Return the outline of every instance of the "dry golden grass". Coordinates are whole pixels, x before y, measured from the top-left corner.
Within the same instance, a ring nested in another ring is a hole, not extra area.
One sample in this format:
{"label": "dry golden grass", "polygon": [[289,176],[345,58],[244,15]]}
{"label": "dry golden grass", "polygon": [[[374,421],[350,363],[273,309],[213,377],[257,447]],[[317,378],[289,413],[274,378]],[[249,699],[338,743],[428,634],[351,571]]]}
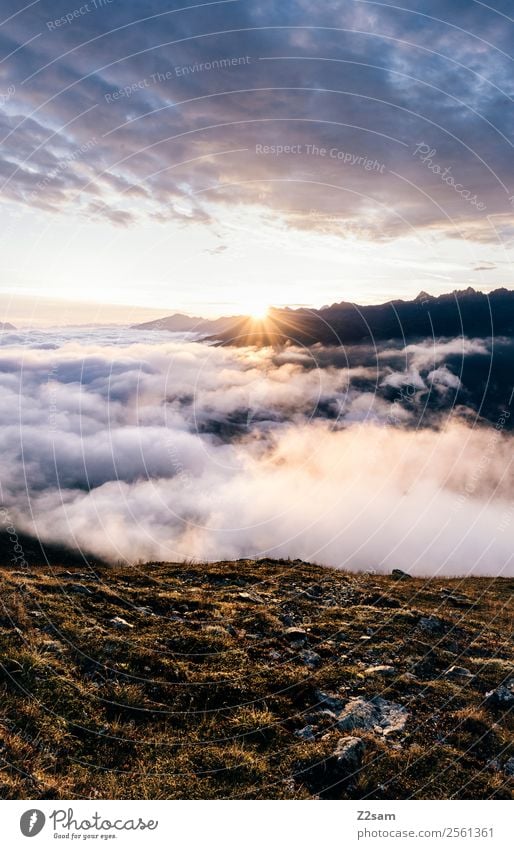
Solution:
{"label": "dry golden grass", "polygon": [[[512,617],[512,579],[396,580],[389,576],[344,573],[295,561],[198,563],[100,567],[95,572],[61,567],[0,570],[0,734],[1,760],[0,795],[4,798],[348,798],[510,798],[513,785],[504,768],[512,752],[512,716],[485,700],[485,694],[510,677],[513,670]],[[334,751],[342,734],[332,716],[320,712],[320,691],[346,699],[380,697],[407,707],[409,718],[403,732],[389,737],[370,729],[355,731],[365,744],[364,760],[356,774],[342,778],[334,772]],[[473,677],[463,681],[444,676],[451,666],[465,667]],[[307,632],[301,646],[285,632],[293,626]],[[367,671],[378,664],[394,667],[389,675]],[[419,625],[421,618],[438,618],[433,631]],[[311,724],[314,739],[301,739],[296,733]],[[114,617],[123,618],[132,628],[115,627]]]}

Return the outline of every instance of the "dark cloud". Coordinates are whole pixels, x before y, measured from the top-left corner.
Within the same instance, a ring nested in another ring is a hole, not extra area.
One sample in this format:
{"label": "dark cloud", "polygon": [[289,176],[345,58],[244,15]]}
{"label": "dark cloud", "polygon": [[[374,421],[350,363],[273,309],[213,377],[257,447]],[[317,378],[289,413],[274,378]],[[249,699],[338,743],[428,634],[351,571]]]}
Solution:
{"label": "dark cloud", "polygon": [[[303,1],[213,3],[178,11],[161,2],[44,1],[24,10],[21,4],[6,0],[0,40],[2,55],[12,54],[2,65],[0,85],[16,89],[1,117],[4,142],[0,169],[6,198],[56,211],[78,206],[126,226],[144,216],[181,217],[180,204],[190,205],[196,219],[210,220],[209,203],[261,203],[287,216],[293,225],[386,239],[421,226],[486,242],[498,239],[487,216],[494,215],[501,238],[512,238],[511,175],[512,169],[512,32],[508,24],[509,3],[497,3],[495,8],[467,0],[403,4],[403,9],[361,0],[314,5]],[[256,146],[295,146],[300,152],[276,155],[256,153]],[[425,161],[414,152],[421,143],[435,153]],[[82,157],[76,153],[94,137],[98,140]],[[327,151],[325,155],[308,152],[308,144]],[[446,180],[450,174],[459,191]]]}

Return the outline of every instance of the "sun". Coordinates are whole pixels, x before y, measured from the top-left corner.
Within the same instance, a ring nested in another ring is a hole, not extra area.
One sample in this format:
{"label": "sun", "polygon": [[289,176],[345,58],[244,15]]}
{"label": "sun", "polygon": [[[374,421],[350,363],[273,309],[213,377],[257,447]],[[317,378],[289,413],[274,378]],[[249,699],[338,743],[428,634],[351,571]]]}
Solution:
{"label": "sun", "polygon": [[248,315],[254,320],[258,321],[262,321],[266,319],[268,315],[270,307],[269,303],[256,301],[245,305],[245,309]]}

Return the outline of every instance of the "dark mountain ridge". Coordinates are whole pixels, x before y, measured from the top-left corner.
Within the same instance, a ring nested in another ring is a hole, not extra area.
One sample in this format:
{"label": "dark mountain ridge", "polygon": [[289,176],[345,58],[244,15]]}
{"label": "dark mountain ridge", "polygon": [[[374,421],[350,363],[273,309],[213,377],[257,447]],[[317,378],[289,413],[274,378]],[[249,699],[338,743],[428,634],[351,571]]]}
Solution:
{"label": "dark mountain ridge", "polygon": [[263,321],[246,316],[225,316],[213,320],[177,313],[160,319],[133,325],[134,330],[165,330],[173,332],[194,332],[225,345],[282,345],[290,343],[309,346],[318,343],[329,345],[354,344],[395,339],[466,336],[485,337],[514,335],[514,292],[503,287],[486,294],[469,287],[438,296],[431,295],[423,291],[413,300],[395,299],[381,304],[361,305],[346,301],[338,302],[316,309],[271,308],[268,317]]}
{"label": "dark mountain ridge", "polygon": [[502,287],[487,294],[470,288],[434,297],[424,292],[411,301],[399,299],[376,305],[362,305],[346,302],[336,303],[318,310],[304,309],[272,309],[265,323],[243,319],[219,334],[213,334],[212,339],[228,345],[281,345],[289,343],[310,346],[314,344],[337,345],[369,343],[391,339],[407,340],[423,338],[466,336],[484,338],[514,335],[514,292]]}

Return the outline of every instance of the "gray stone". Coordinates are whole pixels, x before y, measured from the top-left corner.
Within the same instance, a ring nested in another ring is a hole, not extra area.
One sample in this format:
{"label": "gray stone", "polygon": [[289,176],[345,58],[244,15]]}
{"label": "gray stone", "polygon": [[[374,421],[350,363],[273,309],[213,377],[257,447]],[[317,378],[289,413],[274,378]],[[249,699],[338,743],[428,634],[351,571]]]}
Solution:
{"label": "gray stone", "polygon": [[320,665],[321,659],[320,655],[313,651],[307,649],[300,652],[299,656],[301,660],[304,664],[310,668],[315,668]]}
{"label": "gray stone", "polygon": [[300,628],[292,626],[286,629],[284,633],[284,637],[290,642],[298,642],[302,641],[305,642],[308,636],[306,631]]}
{"label": "gray stone", "polygon": [[336,760],[337,770],[342,773],[351,773],[356,771],[360,768],[365,750],[365,746],[364,742],[361,738],[353,736],[349,736],[340,739],[334,752],[334,756]]}
{"label": "gray stone", "polygon": [[422,630],[432,634],[437,634],[442,632],[444,628],[442,621],[437,617],[432,615],[428,617],[421,617],[418,623],[417,627]]}
{"label": "gray stone", "polygon": [[455,680],[469,680],[475,677],[468,669],[454,665],[447,670],[443,673],[444,677]]}
{"label": "gray stone", "polygon": [[409,715],[407,711],[402,705],[389,701],[377,696],[368,701],[358,697],[352,698],[338,716],[337,726],[340,730],[347,731],[358,729],[374,731],[385,736],[403,731]]}
{"label": "gray stone", "polygon": [[469,608],[474,606],[474,602],[464,596],[452,593],[448,594],[446,593],[442,593],[442,598],[443,602],[447,602],[454,607]]}
{"label": "gray stone", "polygon": [[294,732],[297,737],[304,741],[311,742],[315,740],[315,736],[312,725],[308,725]]}
{"label": "gray stone", "polygon": [[513,776],[514,778],[514,757],[512,757],[505,763],[504,768],[504,772],[509,776]]}
{"label": "gray stone", "polygon": [[77,594],[81,594],[90,596],[94,594],[89,588],[81,584],[70,584],[67,588],[69,592]]}
{"label": "gray stone", "polygon": [[303,629],[293,626],[286,629],[282,635],[289,643],[291,648],[297,651],[304,647],[308,638],[308,634]]}
{"label": "gray stone", "polygon": [[128,630],[133,629],[134,626],[126,621],[122,617],[116,616],[110,620],[110,624],[114,627],[120,630]]}
{"label": "gray stone", "polygon": [[339,713],[337,724],[338,728],[343,731],[350,731],[355,729],[372,730],[377,723],[379,718],[378,713],[375,707],[372,703],[361,698],[352,698],[343,710]]}
{"label": "gray stone", "polygon": [[504,708],[510,708],[514,706],[514,677],[504,684],[501,685],[495,689],[486,693],[486,699],[489,704],[495,707]]}
{"label": "gray stone", "polygon": [[239,592],[238,594],[242,599],[256,603],[264,604],[264,599],[259,596],[255,593],[243,592]]}
{"label": "gray stone", "polygon": [[412,577],[411,575],[407,573],[400,569],[393,569],[391,575],[392,573],[392,577],[398,580],[402,580],[411,579]]}
{"label": "gray stone", "polygon": [[141,613],[147,616],[149,616],[156,617],[157,615],[150,607],[146,606],[139,606],[134,609],[139,613]]}
{"label": "gray stone", "polygon": [[392,677],[396,674],[396,670],[394,666],[390,665],[378,665],[368,667],[365,671],[365,675],[368,676],[380,675],[386,677]]}
{"label": "gray stone", "polygon": [[403,731],[409,717],[409,714],[405,707],[397,703],[391,702],[376,696],[372,701],[375,705],[379,713],[379,721],[378,725],[385,736]]}
{"label": "gray stone", "polygon": [[310,723],[319,724],[317,723],[323,722],[332,724],[336,722],[337,716],[334,712],[328,709],[324,709],[322,710],[316,710],[306,716],[306,720]]}
{"label": "gray stone", "polygon": [[322,708],[330,710],[338,714],[343,709],[344,701],[336,695],[327,693],[321,690],[316,690],[315,695],[320,703]]}

